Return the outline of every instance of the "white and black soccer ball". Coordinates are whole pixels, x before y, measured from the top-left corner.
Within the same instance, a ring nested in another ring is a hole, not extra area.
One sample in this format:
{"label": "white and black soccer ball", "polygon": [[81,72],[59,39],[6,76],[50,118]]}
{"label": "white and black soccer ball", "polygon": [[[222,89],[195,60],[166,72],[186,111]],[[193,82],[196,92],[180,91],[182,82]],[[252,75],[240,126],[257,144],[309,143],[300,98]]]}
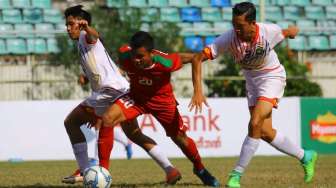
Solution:
{"label": "white and black soccer ball", "polygon": [[108,170],[100,166],[94,166],[87,168],[84,172],[84,174],[83,178],[84,178],[83,184],[84,188],[110,188],[112,183],[112,178]]}

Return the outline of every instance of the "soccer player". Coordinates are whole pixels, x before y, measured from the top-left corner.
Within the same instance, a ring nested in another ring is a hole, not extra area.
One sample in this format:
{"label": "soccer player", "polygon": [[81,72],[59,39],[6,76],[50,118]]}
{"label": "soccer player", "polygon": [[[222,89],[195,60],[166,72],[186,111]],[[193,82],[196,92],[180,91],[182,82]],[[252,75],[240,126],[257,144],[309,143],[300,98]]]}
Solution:
{"label": "soccer player", "polygon": [[103,120],[104,126],[110,127],[116,124],[135,119],[139,115],[147,113],[153,115],[165,129],[166,133],[183,152],[193,164],[194,168],[194,172],[202,181],[206,185],[215,187],[219,186],[219,182],[207,171],[202,162],[194,141],[186,135],[187,128],[184,124],[177,108],[178,104],[174,96],[172,86],[170,82],[171,72],[178,70],[183,66],[182,61],[185,62],[189,59],[188,54],[182,55],[175,53],[167,54],[154,49],[154,42],[149,33],[143,31],[139,31],[132,36],[128,46],[124,46],[120,48],[120,56],[119,63],[121,67],[127,74],[130,79],[130,94],[119,99],[103,114]]}
{"label": "soccer player", "polygon": [[279,43],[286,38],[294,38],[298,32],[298,27],[291,26],[283,30],[278,26],[273,24],[256,23],[256,10],[254,4],[247,2],[243,2],[233,6],[233,16],[232,20],[233,28],[219,36],[215,41],[194,57],[192,64],[192,72],[194,88],[194,93],[189,108],[198,112],[202,110],[202,103],[207,104],[202,92],[201,79],[201,62],[209,59],[211,60],[216,58],[221,54],[229,54],[233,56],[236,63],[240,65],[243,71],[246,81],[247,99],[250,112],[250,119],[248,129],[248,134],[245,139],[242,146],[239,160],[234,169],[229,175],[229,179],[226,185],[229,187],[240,187],[240,179],[244,171],[257,149],[261,139],[265,141],[278,150],[296,158],[301,162],[305,173],[304,182],[309,182],[313,179],[315,162],[318,154],[314,151],[304,150],[294,143],[286,136],[272,128],[272,109],[277,107],[278,101],[283,95],[286,82],[286,74],[283,66],[281,65],[273,48]]}
{"label": "soccer player", "polygon": [[[125,78],[120,73],[118,68],[109,56],[99,38],[99,33],[91,26],[91,16],[87,11],[83,10],[81,5],[66,9],[65,13],[67,31],[71,39],[78,42],[78,49],[81,61],[80,64],[84,72],[87,79],[89,80],[92,91],[92,95],[90,96],[76,107],[73,110],[65,119],[64,124],[72,145],[74,154],[79,167],[79,172],[63,179],[64,183],[73,183],[83,181],[81,174],[89,165],[87,148],[87,144],[84,136],[80,128],[81,125],[88,123],[94,125],[99,124],[101,116],[108,106],[109,106],[119,98],[127,94],[129,89],[129,84]],[[122,128],[124,132],[132,141],[147,151],[150,156],[155,160],[166,173],[166,182],[169,184],[175,184],[181,177],[180,173],[172,165],[166,156],[161,152],[159,148],[153,140],[143,134],[138,126],[136,119],[131,120],[133,121],[123,122]],[[108,169],[110,155],[113,144],[113,128],[109,127],[101,127],[99,134],[98,142],[99,156],[99,161],[100,165]]]}

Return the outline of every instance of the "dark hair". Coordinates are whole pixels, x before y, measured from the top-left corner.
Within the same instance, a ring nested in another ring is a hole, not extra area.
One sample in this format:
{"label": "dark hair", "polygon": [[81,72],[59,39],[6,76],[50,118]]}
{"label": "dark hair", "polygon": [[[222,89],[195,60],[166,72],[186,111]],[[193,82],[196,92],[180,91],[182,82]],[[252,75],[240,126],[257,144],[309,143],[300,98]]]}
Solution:
{"label": "dark hair", "polygon": [[249,22],[255,21],[256,19],[256,9],[253,3],[247,2],[243,2],[241,3],[235,4],[233,8],[233,16],[240,16],[245,14],[245,20]]}
{"label": "dark hair", "polygon": [[90,26],[91,24],[91,17],[90,13],[82,9],[83,6],[81,5],[75,5],[77,6],[70,7],[65,10],[64,14],[66,18],[70,16],[77,17],[81,18],[87,21]]}
{"label": "dark hair", "polygon": [[152,51],[154,48],[154,42],[152,37],[148,32],[142,31],[138,31],[132,36],[130,41],[129,43],[131,48],[133,49],[137,49],[141,47],[145,47],[148,51]]}

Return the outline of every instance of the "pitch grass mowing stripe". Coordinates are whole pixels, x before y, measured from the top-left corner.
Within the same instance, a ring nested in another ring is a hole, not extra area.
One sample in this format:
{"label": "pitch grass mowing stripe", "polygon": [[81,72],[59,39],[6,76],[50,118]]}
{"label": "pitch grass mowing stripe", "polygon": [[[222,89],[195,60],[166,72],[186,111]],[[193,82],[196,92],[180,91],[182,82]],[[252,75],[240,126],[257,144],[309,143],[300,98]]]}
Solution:
{"label": "pitch grass mowing stripe", "polygon": [[[311,184],[305,184],[303,180],[303,171],[298,161],[290,157],[255,157],[252,161],[241,181],[242,187],[253,188],[271,187],[280,188],[336,188],[336,177],[335,173],[336,167],[336,155],[320,155],[317,163],[316,176]],[[71,173],[76,169],[76,165],[75,161],[31,161],[27,162],[17,163],[0,162],[0,187],[37,188],[35,187],[48,188],[75,187],[81,187],[81,184],[73,185],[66,185],[61,183],[62,177]],[[161,169],[151,160],[147,159],[134,159],[130,160],[111,160],[110,171],[113,179],[113,183],[112,187],[122,187],[126,188],[141,187],[163,187],[165,176]],[[233,167],[238,158],[205,158],[203,161],[211,173],[218,178],[223,187],[227,179],[227,175]],[[182,172],[182,179],[175,187],[179,188],[186,187],[203,187],[200,181],[192,172],[192,165],[187,159],[172,159],[173,164]]]}

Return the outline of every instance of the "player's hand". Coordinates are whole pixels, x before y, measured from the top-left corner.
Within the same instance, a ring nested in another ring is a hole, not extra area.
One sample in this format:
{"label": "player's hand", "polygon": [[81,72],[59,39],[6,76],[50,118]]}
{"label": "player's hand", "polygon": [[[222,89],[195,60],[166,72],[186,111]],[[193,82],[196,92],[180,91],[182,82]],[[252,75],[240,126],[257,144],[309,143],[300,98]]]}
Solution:
{"label": "player's hand", "polygon": [[80,30],[86,29],[88,26],[88,22],[85,20],[78,20],[78,22],[77,22],[80,28]]}
{"label": "player's hand", "polygon": [[206,97],[200,92],[195,92],[191,100],[191,101],[188,106],[189,107],[189,111],[193,111],[195,108],[195,112],[197,115],[198,111],[200,114],[202,111],[202,107],[203,103],[208,107],[209,107],[208,102],[207,104]]}
{"label": "player's hand", "polygon": [[81,75],[83,74],[79,75],[78,80],[78,84],[80,84],[82,86],[86,85],[88,83],[88,79],[83,75]]}
{"label": "player's hand", "polygon": [[299,30],[299,28],[295,26],[291,25],[287,27],[289,28],[288,29],[289,35],[287,36],[291,39],[294,39],[297,34],[298,34]]}

